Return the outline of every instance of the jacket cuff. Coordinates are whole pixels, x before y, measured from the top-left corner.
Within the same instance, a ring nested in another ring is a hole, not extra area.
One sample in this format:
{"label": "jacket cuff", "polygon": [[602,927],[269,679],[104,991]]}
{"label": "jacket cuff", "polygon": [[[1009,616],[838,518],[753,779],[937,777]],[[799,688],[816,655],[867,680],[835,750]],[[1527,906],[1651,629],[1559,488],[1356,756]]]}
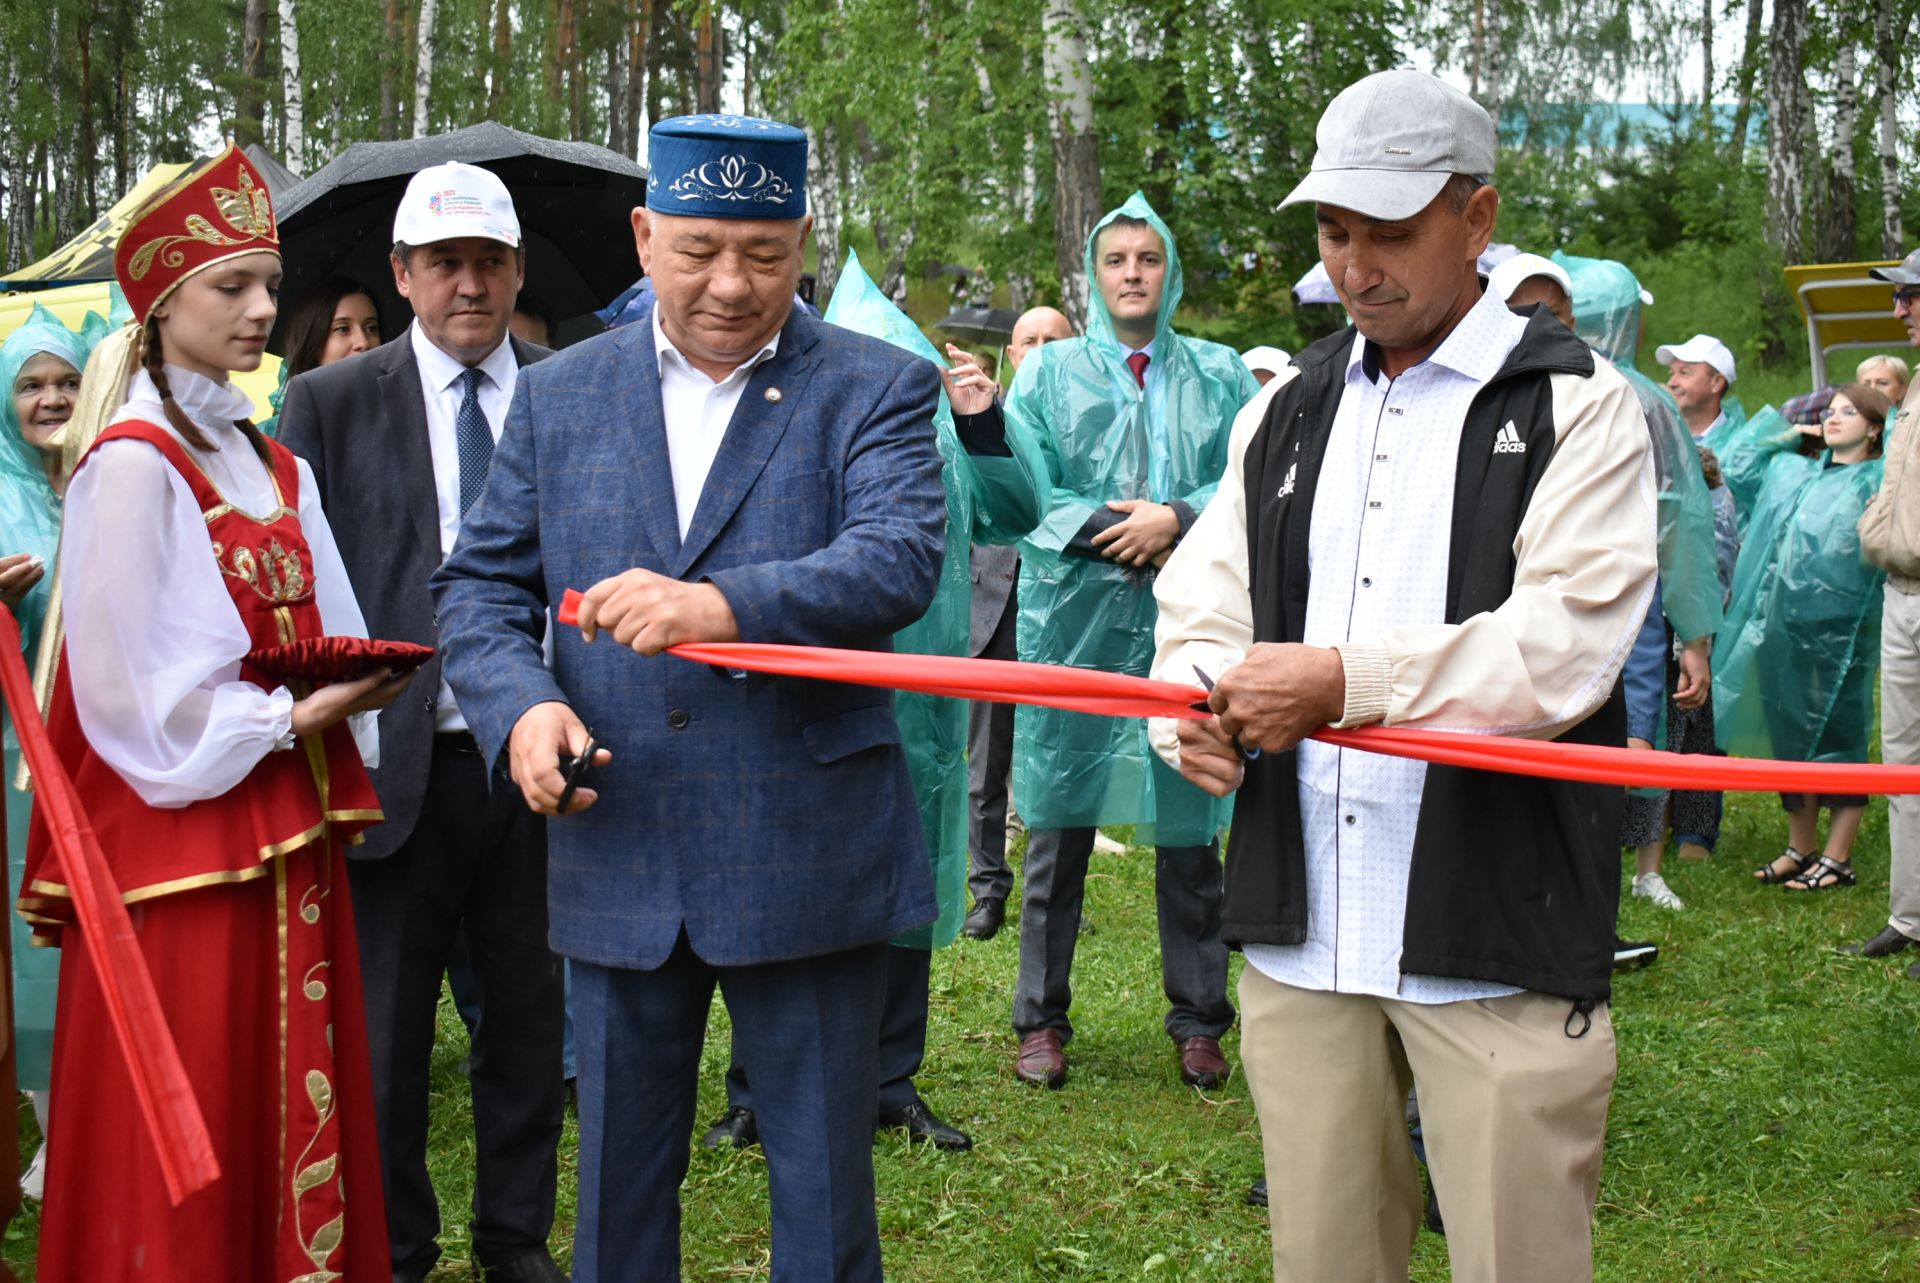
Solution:
{"label": "jacket cuff", "polygon": [[1192,506],[1180,499],[1171,499],[1167,506],[1171,508],[1176,516],[1178,523],[1176,542],[1186,537],[1196,519],[1196,514]]}
{"label": "jacket cuff", "polygon": [[1005,425],[1000,406],[997,402],[981,413],[966,415],[955,413],[953,417],[956,433],[967,454],[986,457],[1012,457],[1012,452],[1005,439]]}
{"label": "jacket cuff", "polygon": [[1333,648],[1340,654],[1344,668],[1345,696],[1344,712],[1340,720],[1332,724],[1336,730],[1382,722],[1388,713],[1392,689],[1392,665],[1389,651],[1384,644],[1359,644],[1347,643]]}

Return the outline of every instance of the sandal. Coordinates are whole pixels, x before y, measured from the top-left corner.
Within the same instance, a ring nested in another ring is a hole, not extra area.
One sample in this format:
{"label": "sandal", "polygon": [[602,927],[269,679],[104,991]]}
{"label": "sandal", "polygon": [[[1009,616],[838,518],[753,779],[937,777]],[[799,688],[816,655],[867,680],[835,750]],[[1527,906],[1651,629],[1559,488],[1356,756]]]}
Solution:
{"label": "sandal", "polygon": [[[1782,883],[1799,877],[1815,864],[1817,856],[1801,852],[1789,845],[1785,849],[1782,855],[1755,869],[1753,877],[1764,884]],[[1795,865],[1790,871],[1782,872],[1774,867],[1781,857],[1790,861]]]}
{"label": "sandal", "polygon": [[1850,860],[1837,861],[1822,853],[1800,872],[1784,881],[1783,888],[1795,892],[1815,892],[1853,886],[1857,884],[1857,876],[1850,866]]}

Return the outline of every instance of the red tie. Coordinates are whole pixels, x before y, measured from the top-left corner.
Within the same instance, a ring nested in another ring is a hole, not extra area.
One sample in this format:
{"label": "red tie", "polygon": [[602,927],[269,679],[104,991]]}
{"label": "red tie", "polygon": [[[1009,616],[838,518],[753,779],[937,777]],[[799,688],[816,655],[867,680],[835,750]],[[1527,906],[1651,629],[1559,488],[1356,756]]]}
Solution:
{"label": "red tie", "polygon": [[1132,352],[1126,358],[1126,362],[1135,375],[1139,387],[1144,389],[1145,381],[1145,373],[1150,360],[1149,354],[1145,352]]}

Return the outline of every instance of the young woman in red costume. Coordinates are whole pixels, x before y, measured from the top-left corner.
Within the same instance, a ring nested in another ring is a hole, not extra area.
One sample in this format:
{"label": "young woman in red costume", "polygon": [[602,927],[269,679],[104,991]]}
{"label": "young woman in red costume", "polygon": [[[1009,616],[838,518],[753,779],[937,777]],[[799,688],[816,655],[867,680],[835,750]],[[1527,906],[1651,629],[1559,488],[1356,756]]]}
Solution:
{"label": "young woman in red costume", "polygon": [[[229,373],[257,369],[276,310],[280,246],[264,181],[234,148],[142,213],[119,242],[115,271],[141,324],[111,338],[95,365],[125,386],[125,400],[80,461],[68,492],[60,571],[66,643],[48,726],[112,868],[213,1141],[221,1177],[173,1207],[109,1024],[86,942],[68,935],[54,1052],[54,1104],[37,1277],[45,1283],[323,1283],[384,1283],[390,1273],[357,955],[341,845],[381,816],[363,762],[377,750],[372,714],[405,685],[384,668],[312,690],[258,653],[317,637],[365,638],[364,624],[305,464],[259,434]],[[47,938],[73,923],[58,860],[35,825],[21,907]]]}

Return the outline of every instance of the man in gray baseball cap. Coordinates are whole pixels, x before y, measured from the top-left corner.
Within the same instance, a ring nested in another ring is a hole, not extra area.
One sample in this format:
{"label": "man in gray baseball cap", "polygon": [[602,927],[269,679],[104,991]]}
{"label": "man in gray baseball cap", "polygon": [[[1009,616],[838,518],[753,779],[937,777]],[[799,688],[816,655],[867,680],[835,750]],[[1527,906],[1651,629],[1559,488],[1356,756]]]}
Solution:
{"label": "man in gray baseball cap", "polygon": [[1656,558],[1648,429],[1623,378],[1543,308],[1513,312],[1476,272],[1498,214],[1493,121],[1475,102],[1429,75],[1405,70],[1373,74],[1340,93],[1320,121],[1314,166],[1286,203],[1313,203],[1323,263],[1355,326],[1306,348],[1238,414],[1219,491],[1158,576],[1155,677],[1217,674],[1210,721],[1155,722],[1153,747],[1204,791],[1237,794],[1221,921],[1247,958],[1240,985],[1243,1061],[1265,1142],[1275,1279],[1359,1283],[1405,1278],[1422,1203],[1402,1107],[1414,1082],[1455,1278],[1488,1283],[1585,1283],[1615,1057],[1608,1007],[1624,793],[1616,787],[1535,781],[1349,751],[1305,738],[1319,727],[1380,723],[1622,745],[1626,727],[1619,666],[1650,607]]}

